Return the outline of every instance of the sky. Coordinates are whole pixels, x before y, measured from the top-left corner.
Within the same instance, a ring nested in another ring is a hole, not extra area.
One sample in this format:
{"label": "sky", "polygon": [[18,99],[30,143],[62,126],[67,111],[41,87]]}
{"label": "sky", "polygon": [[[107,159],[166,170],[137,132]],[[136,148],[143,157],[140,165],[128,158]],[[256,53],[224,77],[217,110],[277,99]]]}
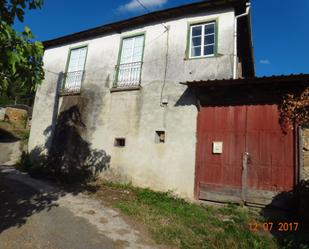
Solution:
{"label": "sky", "polygon": [[[309,0],[251,0],[251,6],[254,51],[256,74],[258,76],[265,76],[287,74],[309,73]],[[21,30],[25,26],[29,26],[34,34],[37,40],[44,41],[87,29],[147,13],[135,0],[86,0],[45,0],[42,10],[35,10],[27,11],[24,23],[19,23],[15,24],[16,29]],[[151,11],[168,8],[199,1],[193,0],[139,0]]]}

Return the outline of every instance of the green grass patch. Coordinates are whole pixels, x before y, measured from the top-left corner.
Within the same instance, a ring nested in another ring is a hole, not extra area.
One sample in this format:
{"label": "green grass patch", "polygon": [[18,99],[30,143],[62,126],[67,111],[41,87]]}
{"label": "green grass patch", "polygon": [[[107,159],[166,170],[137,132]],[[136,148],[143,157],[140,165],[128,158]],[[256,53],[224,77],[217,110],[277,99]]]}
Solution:
{"label": "green grass patch", "polygon": [[277,243],[270,237],[266,235],[254,233],[249,230],[248,224],[254,220],[261,219],[257,213],[251,212],[239,206],[229,204],[223,207],[203,206],[196,204],[190,203],[182,199],[174,197],[171,192],[156,192],[149,189],[144,189],[136,188],[131,185],[123,185],[104,182],[102,188],[110,188],[121,191],[128,190],[130,193],[130,198],[116,198],[112,205],[145,226],[157,243],[183,249],[227,249],[249,249],[267,249],[278,248]]}

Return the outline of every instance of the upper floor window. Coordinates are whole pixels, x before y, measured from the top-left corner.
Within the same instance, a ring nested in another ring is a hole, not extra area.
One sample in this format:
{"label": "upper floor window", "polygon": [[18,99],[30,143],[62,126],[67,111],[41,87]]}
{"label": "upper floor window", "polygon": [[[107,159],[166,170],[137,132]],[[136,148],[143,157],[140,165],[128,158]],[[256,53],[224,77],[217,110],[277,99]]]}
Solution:
{"label": "upper floor window", "polygon": [[195,25],[190,26],[190,49],[189,53],[190,53],[189,57],[191,58],[202,57],[212,56],[215,54],[216,44],[216,22],[209,22],[211,23],[207,23]]}
{"label": "upper floor window", "polygon": [[116,87],[126,87],[139,86],[141,78],[141,73],[142,63],[144,44],[144,35],[140,35],[135,37],[125,38],[122,40],[122,44],[119,63],[117,66],[117,70]]}
{"label": "upper floor window", "polygon": [[64,93],[78,93],[80,92],[81,84],[83,79],[87,50],[87,46],[83,47],[82,47],[70,50],[67,68],[65,75],[63,89],[62,89]]}

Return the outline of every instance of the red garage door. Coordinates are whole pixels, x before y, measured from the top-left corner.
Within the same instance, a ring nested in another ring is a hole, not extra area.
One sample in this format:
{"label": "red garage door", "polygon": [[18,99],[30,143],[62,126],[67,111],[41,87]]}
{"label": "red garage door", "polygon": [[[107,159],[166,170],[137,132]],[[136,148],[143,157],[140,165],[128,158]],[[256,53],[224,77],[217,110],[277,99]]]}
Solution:
{"label": "red garage door", "polygon": [[293,151],[293,134],[291,130],[286,134],[283,133],[278,122],[278,114],[277,105],[251,105],[249,106],[201,107],[198,117],[197,148],[196,183],[196,193],[198,198],[217,201],[230,202],[240,202],[244,201],[249,202],[263,204],[269,203],[274,196],[283,191],[290,191],[293,187],[294,172]]}

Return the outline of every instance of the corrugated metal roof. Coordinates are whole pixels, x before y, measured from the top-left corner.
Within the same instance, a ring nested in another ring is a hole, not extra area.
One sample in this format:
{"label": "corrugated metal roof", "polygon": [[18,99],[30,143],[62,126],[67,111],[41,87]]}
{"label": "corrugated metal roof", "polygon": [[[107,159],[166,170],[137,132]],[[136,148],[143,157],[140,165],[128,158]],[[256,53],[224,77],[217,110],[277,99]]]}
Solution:
{"label": "corrugated metal roof", "polygon": [[208,10],[216,9],[221,8],[225,6],[229,6],[234,7],[240,9],[245,7],[245,3],[249,0],[208,0],[190,4],[184,5],[172,8],[149,13],[144,15],[139,16],[125,20],[104,25],[98,27],[75,33],[54,39],[45,41],[44,40],[43,44],[45,48],[53,47],[59,45],[86,39],[91,37],[95,37],[109,32],[121,32],[122,30],[138,26],[139,25],[151,22],[158,22],[158,20],[162,20],[184,15],[187,14],[193,14]]}
{"label": "corrugated metal roof", "polygon": [[222,79],[206,80],[192,81],[182,82],[179,84],[183,84],[188,86],[189,87],[211,87],[222,86],[245,85],[252,85],[271,84],[278,83],[282,84],[287,83],[294,83],[307,84],[309,87],[309,74],[291,74],[289,75],[276,75],[270,76],[258,77],[239,79]]}

